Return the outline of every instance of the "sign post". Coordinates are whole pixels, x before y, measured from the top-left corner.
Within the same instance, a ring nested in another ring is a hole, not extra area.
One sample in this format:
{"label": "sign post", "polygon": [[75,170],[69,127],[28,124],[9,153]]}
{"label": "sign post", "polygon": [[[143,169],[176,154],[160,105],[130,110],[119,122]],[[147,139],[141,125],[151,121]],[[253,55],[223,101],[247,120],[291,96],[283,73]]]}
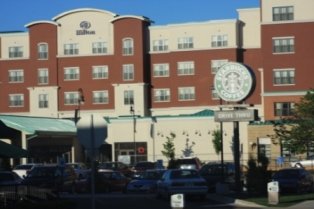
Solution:
{"label": "sign post", "polygon": [[96,117],[92,114],[90,118],[86,117],[83,117],[78,121],[77,126],[77,135],[80,142],[87,150],[92,163],[90,164],[92,165],[91,170],[91,193],[92,209],[95,209],[95,149],[100,147],[104,142],[107,137],[107,125],[102,117]]}

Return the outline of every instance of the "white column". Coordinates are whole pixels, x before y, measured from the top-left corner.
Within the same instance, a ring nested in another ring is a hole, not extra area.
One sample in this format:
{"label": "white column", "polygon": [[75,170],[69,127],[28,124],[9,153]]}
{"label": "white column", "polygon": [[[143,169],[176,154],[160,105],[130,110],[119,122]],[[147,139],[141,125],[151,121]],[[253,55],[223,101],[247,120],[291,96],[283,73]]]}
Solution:
{"label": "white column", "polygon": [[[27,150],[27,141],[25,132],[21,132],[21,145],[22,147],[20,148]],[[27,162],[27,158],[22,158],[21,161],[22,164],[26,164]]]}

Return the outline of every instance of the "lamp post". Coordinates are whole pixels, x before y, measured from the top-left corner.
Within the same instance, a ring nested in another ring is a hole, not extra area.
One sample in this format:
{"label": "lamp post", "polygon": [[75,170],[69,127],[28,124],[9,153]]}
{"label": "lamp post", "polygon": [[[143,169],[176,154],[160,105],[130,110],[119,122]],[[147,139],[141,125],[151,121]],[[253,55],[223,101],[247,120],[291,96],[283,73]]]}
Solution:
{"label": "lamp post", "polygon": [[130,113],[132,114],[133,122],[133,144],[134,148],[133,146],[134,150],[134,163],[135,165],[137,161],[137,157],[136,144],[136,138],[135,140],[136,136],[135,137],[136,133],[136,124],[135,111],[133,105],[131,105],[130,108]]}
{"label": "lamp post", "polygon": [[78,91],[79,94],[77,100],[77,108],[75,110],[75,123],[76,125],[80,116],[80,107],[81,103],[84,103],[85,101],[84,97],[83,90],[82,88],[79,88]]}
{"label": "lamp post", "polygon": [[[220,132],[221,148],[221,162],[222,178],[222,184],[224,181],[224,159],[223,144],[223,123],[224,122],[220,121]],[[219,110],[222,111],[222,100],[220,97],[220,105]]]}

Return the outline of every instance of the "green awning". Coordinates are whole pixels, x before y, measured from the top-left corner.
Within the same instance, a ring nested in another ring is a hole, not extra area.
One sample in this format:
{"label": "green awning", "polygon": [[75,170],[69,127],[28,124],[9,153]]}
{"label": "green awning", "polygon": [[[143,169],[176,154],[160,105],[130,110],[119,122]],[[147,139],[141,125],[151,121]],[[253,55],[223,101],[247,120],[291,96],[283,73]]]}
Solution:
{"label": "green awning", "polygon": [[59,134],[57,133],[71,134],[75,134],[76,132],[76,127],[73,121],[65,119],[48,118],[34,117],[19,116],[7,115],[0,115],[0,120],[4,125],[13,129],[19,130],[27,133],[28,134],[47,133],[54,134],[52,133]]}
{"label": "green awning", "polygon": [[11,158],[19,158],[28,157],[28,151],[19,147],[6,143],[0,140],[0,157]]}

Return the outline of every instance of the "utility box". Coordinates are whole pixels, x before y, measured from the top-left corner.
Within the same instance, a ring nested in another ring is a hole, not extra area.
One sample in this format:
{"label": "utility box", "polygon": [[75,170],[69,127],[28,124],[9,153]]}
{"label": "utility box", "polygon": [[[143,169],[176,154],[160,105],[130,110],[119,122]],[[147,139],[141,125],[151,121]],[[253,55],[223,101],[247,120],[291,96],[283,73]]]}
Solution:
{"label": "utility box", "polygon": [[279,202],[279,182],[277,181],[272,181],[267,184],[268,198],[268,203],[272,205],[277,205]]}
{"label": "utility box", "polygon": [[173,194],[175,195],[171,195],[171,208],[174,209],[183,209],[184,207],[184,194]]}

